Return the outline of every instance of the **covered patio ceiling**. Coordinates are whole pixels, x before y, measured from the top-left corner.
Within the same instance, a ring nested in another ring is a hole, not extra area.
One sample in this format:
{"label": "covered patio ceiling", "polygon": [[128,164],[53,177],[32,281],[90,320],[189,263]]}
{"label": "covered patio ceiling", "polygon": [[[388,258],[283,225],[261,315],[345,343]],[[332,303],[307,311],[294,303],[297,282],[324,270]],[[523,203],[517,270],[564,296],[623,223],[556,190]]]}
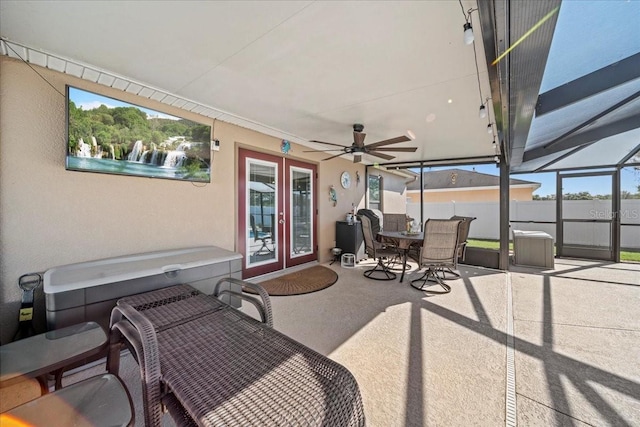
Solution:
{"label": "covered patio ceiling", "polygon": [[[491,93],[476,1],[286,1],[167,1],[157,2],[135,1],[120,2],[102,1],[5,1],[0,2],[1,53],[13,57],[184,109],[318,149],[327,150],[335,147],[309,142],[313,139],[351,146],[353,139],[353,123],[364,124],[365,144],[413,133],[416,139],[394,147],[417,147],[414,153],[392,152],[395,161],[474,158],[485,162],[494,160],[493,135],[487,132],[487,125],[495,121],[492,115],[480,120],[478,110]],[[463,25],[468,19],[473,25],[475,44],[463,43]],[[371,164],[386,160],[364,154],[362,163]],[[339,153],[327,151],[325,158]]]}
{"label": "covered patio ceiling", "polygon": [[[640,14],[640,1],[572,1],[550,0],[528,2],[504,0],[403,2],[299,1],[196,2],[20,1],[6,0],[0,3],[0,53],[206,116],[302,144],[310,149],[328,150],[336,147],[309,142],[313,139],[351,146],[353,123],[364,124],[365,144],[413,133],[416,139],[395,146],[418,148],[414,153],[393,152],[391,161],[364,154],[362,163],[407,166],[491,162],[500,153],[514,173],[640,164],[640,39],[635,31]],[[462,27],[467,19],[473,26],[475,43],[463,44]],[[488,117],[480,120],[477,109],[487,103]],[[496,65],[491,63],[513,47]],[[326,157],[340,153],[327,150]]]}

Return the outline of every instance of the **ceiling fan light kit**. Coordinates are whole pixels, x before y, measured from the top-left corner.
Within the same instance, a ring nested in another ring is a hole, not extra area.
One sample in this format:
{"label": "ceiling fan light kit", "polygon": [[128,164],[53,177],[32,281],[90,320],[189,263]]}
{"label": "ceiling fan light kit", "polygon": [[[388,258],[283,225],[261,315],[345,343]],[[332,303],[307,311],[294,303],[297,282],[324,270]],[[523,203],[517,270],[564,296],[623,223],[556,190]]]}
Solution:
{"label": "ceiling fan light kit", "polygon": [[359,163],[362,159],[362,154],[366,154],[372,156],[388,160],[394,159],[396,157],[382,153],[382,151],[399,152],[415,152],[418,147],[386,147],[389,145],[410,141],[415,137],[411,131],[408,132],[410,136],[404,135],[384,140],[369,144],[364,144],[364,140],[367,134],[363,133],[364,125],[355,123],[353,126],[353,143],[350,147],[334,143],[315,140],[311,140],[310,142],[335,146],[340,148],[324,150],[311,150],[305,152],[316,152],[343,151],[340,153],[322,160],[329,160],[347,154],[354,154],[353,159],[354,163]]}

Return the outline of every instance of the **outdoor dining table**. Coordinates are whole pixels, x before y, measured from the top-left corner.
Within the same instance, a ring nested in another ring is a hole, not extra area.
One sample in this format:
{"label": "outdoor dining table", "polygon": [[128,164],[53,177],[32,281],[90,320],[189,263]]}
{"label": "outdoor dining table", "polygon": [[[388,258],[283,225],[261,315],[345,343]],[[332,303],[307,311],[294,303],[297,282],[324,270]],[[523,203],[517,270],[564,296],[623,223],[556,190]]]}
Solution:
{"label": "outdoor dining table", "polygon": [[403,265],[400,281],[402,283],[406,270],[408,253],[412,246],[417,245],[421,245],[424,239],[424,232],[385,231],[383,230],[377,233],[377,238],[379,242],[395,245],[402,254],[403,261]]}
{"label": "outdoor dining table", "polygon": [[360,392],[354,377],[345,367],[212,296],[203,293],[188,285],[179,285],[120,299],[111,315],[112,333],[108,364],[110,372],[119,370],[120,342],[128,342],[133,349],[141,369],[146,426],[161,425],[162,403],[166,405],[174,419],[203,426],[292,425],[317,426],[363,426],[365,422]]}

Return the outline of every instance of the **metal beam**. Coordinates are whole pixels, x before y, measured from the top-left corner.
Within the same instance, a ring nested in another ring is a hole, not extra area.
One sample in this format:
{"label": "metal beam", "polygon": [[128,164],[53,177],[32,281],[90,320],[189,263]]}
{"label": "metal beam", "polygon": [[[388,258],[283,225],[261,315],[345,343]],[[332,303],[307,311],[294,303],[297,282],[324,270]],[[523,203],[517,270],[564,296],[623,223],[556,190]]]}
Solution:
{"label": "metal beam", "polygon": [[[506,17],[508,6],[504,0],[491,0],[487,1],[478,2],[478,11],[482,33],[482,38],[491,92],[491,98],[493,111],[493,115],[498,134],[497,139],[504,141],[504,147],[502,147],[502,152],[506,163],[509,164],[510,154],[508,135],[508,98],[506,88],[501,85],[498,66],[491,65],[493,61],[498,55],[498,51],[505,51],[509,39],[504,37]],[[498,25],[498,19],[502,23]]]}
{"label": "metal beam", "polygon": [[[541,26],[524,40],[502,60],[498,64],[502,84],[507,86],[508,106],[508,131],[505,135],[507,145],[510,149],[510,166],[516,166],[522,163],[527,140],[553,36],[557,19],[559,14],[556,13]],[[546,0],[544,1],[509,1],[507,5],[507,12],[506,33],[509,37],[506,48],[561,4],[561,0]]]}
{"label": "metal beam", "polygon": [[536,117],[538,117],[604,91],[608,90],[622,84],[640,77],[640,52],[627,58],[605,67],[539,95],[536,107]]}

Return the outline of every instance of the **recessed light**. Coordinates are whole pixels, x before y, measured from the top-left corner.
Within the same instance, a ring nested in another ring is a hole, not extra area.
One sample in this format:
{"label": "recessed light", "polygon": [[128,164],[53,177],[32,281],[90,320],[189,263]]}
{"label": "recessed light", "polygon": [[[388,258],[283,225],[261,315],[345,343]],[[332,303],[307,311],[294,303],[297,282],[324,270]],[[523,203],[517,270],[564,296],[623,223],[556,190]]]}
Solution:
{"label": "recessed light", "polygon": [[433,113],[431,113],[427,115],[426,120],[427,123],[431,123],[431,122],[435,121],[436,117],[437,116]]}
{"label": "recessed light", "polygon": [[448,102],[450,104],[454,103],[453,102],[453,100],[452,99],[448,99],[447,103]]}

